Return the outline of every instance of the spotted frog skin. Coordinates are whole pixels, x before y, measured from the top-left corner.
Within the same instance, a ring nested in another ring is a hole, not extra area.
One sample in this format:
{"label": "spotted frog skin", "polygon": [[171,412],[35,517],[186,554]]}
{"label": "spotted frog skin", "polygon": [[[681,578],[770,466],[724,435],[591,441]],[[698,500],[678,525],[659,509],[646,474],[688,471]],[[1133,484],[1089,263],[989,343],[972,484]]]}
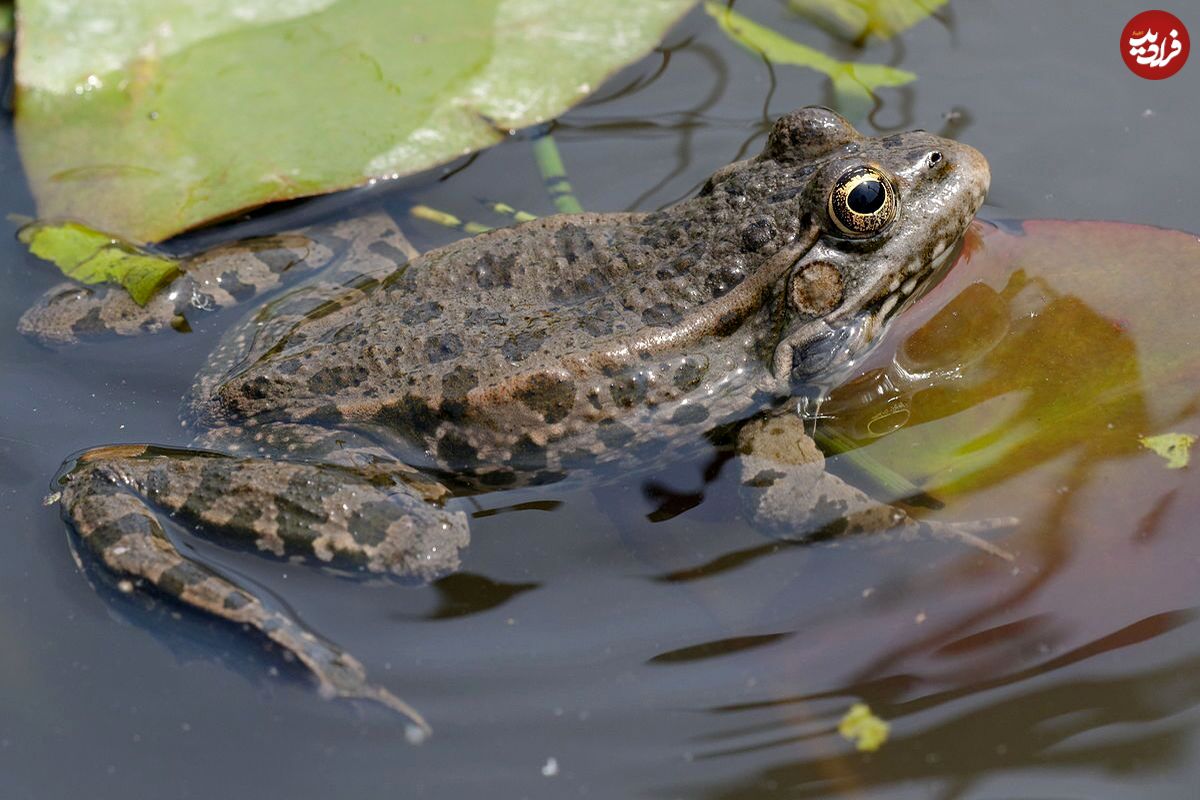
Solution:
{"label": "spotted frog skin", "polygon": [[[326,265],[326,277],[261,306],[223,339],[185,403],[185,421],[198,432],[190,449],[124,445],[95,448],[67,462],[59,480],[63,513],[97,562],[125,588],[152,587],[194,608],[255,628],[300,659],[327,695],[374,699],[425,722],[396,696],[368,681],[360,663],[253,590],[178,551],[164,528],[173,524],[282,557],[311,559],[348,570],[432,577],[454,569],[468,540],[467,517],[454,507],[456,494],[548,482],[609,462],[654,465],[680,443],[695,443],[717,426],[741,423],[738,446],[748,514],[763,527],[798,539],[814,531],[907,528],[923,525],[830,476],[787,401],[798,385],[830,372],[863,347],[950,251],[982,202],[990,179],[985,159],[969,147],[921,131],[866,138],[826,108],[805,108],[778,119],[760,156],[718,169],[696,196],[658,212],[560,215],[480,235],[416,257],[390,219],[377,215],[256,247],[280,265],[312,260]],[[25,326],[36,336],[42,319],[48,340],[69,339],[71,302],[97,322],[124,318],[92,297],[47,303]],[[208,274],[218,286],[249,284],[225,268],[235,261],[272,265],[233,248],[204,262]],[[275,284],[285,270],[256,267]]]}

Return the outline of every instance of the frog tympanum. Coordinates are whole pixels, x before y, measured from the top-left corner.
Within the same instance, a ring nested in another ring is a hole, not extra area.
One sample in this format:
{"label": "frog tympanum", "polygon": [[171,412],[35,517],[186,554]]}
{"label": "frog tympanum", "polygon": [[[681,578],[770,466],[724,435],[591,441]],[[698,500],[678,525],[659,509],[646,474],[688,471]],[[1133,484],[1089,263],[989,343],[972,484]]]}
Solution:
{"label": "frog tympanum", "polygon": [[828,109],[804,108],[777,120],[760,155],[718,169],[695,196],[657,212],[562,214],[479,235],[417,256],[389,217],[379,214],[201,256],[158,304],[139,311],[123,300],[85,290],[55,291],[21,321],[24,332],[59,342],[107,329],[128,333],[161,327],[187,298],[225,305],[290,272],[322,265],[318,278],[259,307],[222,339],[185,402],[185,422],[198,433],[186,450],[139,444],[98,447],[69,460],[58,478],[62,512],[100,568],[127,587],[154,588],[189,606],[256,629],[301,660],[327,695],[375,699],[420,720],[399,698],[368,681],[361,663],[234,578],[193,560],[167,534],[171,524],[284,558],[303,557],[344,569],[430,578],[454,569],[468,540],[468,521],[454,494],[545,483],[610,462],[647,463],[719,426],[741,424],[737,447],[748,517],[765,528],[796,538],[834,526],[843,531],[929,527],[829,475],[788,398],[863,348],[948,255],[983,201],[989,182],[988,164],[976,149],[920,131],[870,139]]}

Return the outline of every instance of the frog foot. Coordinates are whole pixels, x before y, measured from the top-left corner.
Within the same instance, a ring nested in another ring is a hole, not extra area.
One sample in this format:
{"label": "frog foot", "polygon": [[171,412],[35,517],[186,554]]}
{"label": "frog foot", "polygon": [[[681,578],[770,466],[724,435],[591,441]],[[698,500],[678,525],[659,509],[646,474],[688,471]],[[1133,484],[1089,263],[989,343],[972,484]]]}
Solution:
{"label": "frog foot", "polygon": [[904,509],[877,501],[826,470],[824,457],[814,441],[804,432],[803,421],[796,414],[780,414],[749,422],[739,433],[738,448],[742,479],[741,494],[754,526],[788,541],[817,543],[851,536],[888,534],[908,538],[932,536],[962,543],[1005,561],[1015,560],[1010,552],[983,538],[983,534],[1014,528],[1019,521],[1010,517],[967,522],[947,522],[912,518]]}
{"label": "frog foot", "polygon": [[970,547],[1010,563],[1016,559],[1012,553],[984,538],[983,534],[1013,530],[1020,521],[1014,517],[995,518],[969,521],[949,521],[917,519],[898,507],[873,501],[852,489],[855,495],[844,492],[834,501],[825,496],[824,501],[833,508],[842,508],[841,516],[827,522],[817,530],[808,529],[798,538],[784,534],[784,538],[806,541],[826,541],[847,536],[872,535],[891,535],[903,539],[938,538]]}
{"label": "frog foot", "polygon": [[305,557],[336,567],[431,578],[458,567],[458,553],[469,539],[465,514],[442,510],[405,483],[384,481],[377,470],[362,472],[352,467],[235,457],[203,451],[170,449],[144,445],[122,445],[89,450],[65,466],[59,477],[61,510],[82,544],[127,592],[145,583],[190,607],[257,630],[291,654],[316,677],[322,696],[371,700],[402,714],[412,722],[409,740],[420,740],[430,728],[419,712],[385,689],[371,684],[360,661],[312,632],[287,611],[230,578],[185,556],[164,530],[161,515],[193,524],[198,535],[217,532],[222,540],[248,544],[282,557]]}

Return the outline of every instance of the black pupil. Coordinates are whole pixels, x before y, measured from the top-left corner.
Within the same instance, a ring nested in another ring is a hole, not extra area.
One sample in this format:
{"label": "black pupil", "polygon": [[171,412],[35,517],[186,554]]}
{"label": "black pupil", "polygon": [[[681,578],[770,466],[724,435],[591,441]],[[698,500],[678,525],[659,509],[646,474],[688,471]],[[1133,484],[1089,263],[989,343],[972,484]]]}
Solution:
{"label": "black pupil", "polygon": [[858,214],[871,214],[879,210],[884,204],[886,195],[884,187],[880,181],[873,179],[868,179],[860,182],[852,189],[847,198],[847,204],[850,210]]}

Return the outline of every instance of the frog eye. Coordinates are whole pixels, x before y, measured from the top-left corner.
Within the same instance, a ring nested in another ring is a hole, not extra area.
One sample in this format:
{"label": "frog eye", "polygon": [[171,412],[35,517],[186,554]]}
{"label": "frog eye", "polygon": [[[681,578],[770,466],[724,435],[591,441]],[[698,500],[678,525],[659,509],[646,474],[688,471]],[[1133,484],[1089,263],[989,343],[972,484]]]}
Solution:
{"label": "frog eye", "polygon": [[848,170],[837,181],[828,199],[828,213],[831,220],[840,232],[849,237],[860,238],[872,236],[886,228],[896,215],[897,207],[896,193],[891,181],[884,173],[874,167],[860,166]]}

